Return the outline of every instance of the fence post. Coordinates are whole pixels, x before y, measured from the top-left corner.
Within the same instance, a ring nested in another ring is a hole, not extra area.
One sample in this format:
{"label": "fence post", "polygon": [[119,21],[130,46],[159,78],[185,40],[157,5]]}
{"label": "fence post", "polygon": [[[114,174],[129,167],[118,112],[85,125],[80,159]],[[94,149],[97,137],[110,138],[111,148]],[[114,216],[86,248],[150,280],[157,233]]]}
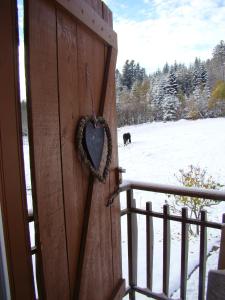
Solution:
{"label": "fence post", "polygon": [[200,226],[200,243],[199,262],[199,286],[198,290],[199,290],[198,296],[198,300],[202,300],[204,299],[205,291],[205,275],[206,269],[207,249],[207,229],[205,225],[205,223],[207,220],[207,213],[204,209],[202,212],[201,210],[201,219],[202,223]]}
{"label": "fence post", "polygon": [[[153,257],[154,237],[153,220],[152,216],[150,216],[146,215],[146,260],[147,264],[146,275],[146,284],[148,289],[152,290],[153,272]],[[151,212],[152,212],[152,204],[151,202],[147,202],[146,205],[146,211]]]}
{"label": "fence post", "polygon": [[183,207],[185,208],[182,208],[182,215],[181,234],[181,269],[180,288],[180,296],[182,300],[185,300],[186,298],[187,277],[188,268],[187,270],[188,261],[188,233],[189,225],[187,224],[188,212],[187,208]]}
{"label": "fence post", "polygon": [[218,270],[220,270],[225,269],[225,224],[222,225],[221,234],[220,248],[219,255],[218,266]]}
{"label": "fence post", "polygon": [[171,239],[170,232],[170,222],[168,218],[169,214],[169,205],[167,204],[163,206],[163,251],[163,293],[168,296],[169,292],[169,280],[170,262],[170,237]]}
{"label": "fence post", "polygon": [[128,242],[128,257],[129,279],[129,286],[131,287],[131,291],[129,293],[129,299],[131,300],[135,300],[135,292],[132,288],[136,286],[137,284],[137,242],[138,238],[137,225],[137,218],[136,213],[132,213],[129,211],[133,208],[136,208],[136,203],[134,198],[133,197],[133,190],[128,190],[127,193],[127,207],[128,211],[127,220]]}

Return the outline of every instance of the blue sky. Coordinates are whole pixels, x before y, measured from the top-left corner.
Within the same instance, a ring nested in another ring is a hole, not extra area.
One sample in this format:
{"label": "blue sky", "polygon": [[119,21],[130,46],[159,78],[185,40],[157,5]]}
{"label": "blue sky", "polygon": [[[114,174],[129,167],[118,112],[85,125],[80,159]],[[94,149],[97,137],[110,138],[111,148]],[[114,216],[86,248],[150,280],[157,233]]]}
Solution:
{"label": "blue sky", "polygon": [[126,59],[133,59],[147,69],[150,73],[160,68],[162,68],[166,61],[171,64],[175,61],[187,64],[191,63],[197,56],[203,60],[211,57],[213,48],[221,40],[225,40],[225,0],[194,0],[190,1],[184,0],[127,0],[123,1],[115,0],[103,0],[113,12],[114,18],[114,28],[118,35],[118,44],[119,48],[118,55],[117,67],[121,69]]}

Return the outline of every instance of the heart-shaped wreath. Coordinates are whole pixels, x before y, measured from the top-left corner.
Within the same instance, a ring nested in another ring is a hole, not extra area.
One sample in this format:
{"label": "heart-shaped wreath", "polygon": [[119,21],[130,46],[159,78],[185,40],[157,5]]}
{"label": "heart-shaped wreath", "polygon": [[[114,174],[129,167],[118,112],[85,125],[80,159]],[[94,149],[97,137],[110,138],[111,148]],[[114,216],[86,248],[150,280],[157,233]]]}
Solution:
{"label": "heart-shaped wreath", "polygon": [[[99,181],[104,182],[106,179],[109,172],[109,167],[111,162],[112,154],[112,142],[111,133],[108,125],[106,121],[103,117],[87,116],[82,117],[78,125],[77,135],[77,139],[78,149],[80,153],[81,157],[85,163],[89,168],[91,172]],[[104,145],[104,135],[107,139],[107,148],[106,163],[101,172],[100,167]]]}

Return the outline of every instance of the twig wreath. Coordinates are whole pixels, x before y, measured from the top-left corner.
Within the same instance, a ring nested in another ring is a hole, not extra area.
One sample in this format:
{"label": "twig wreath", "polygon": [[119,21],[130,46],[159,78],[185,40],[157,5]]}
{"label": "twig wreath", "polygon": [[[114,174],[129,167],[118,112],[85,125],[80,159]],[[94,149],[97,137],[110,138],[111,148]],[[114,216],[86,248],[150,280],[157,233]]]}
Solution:
{"label": "twig wreath", "polygon": [[[108,174],[111,161],[112,157],[112,142],[111,133],[108,125],[106,121],[103,117],[87,116],[81,118],[78,125],[77,136],[77,141],[78,149],[80,153],[81,157],[84,162],[89,168],[92,174],[101,182],[105,183]],[[100,166],[102,160],[102,156],[104,145],[104,136],[106,136],[107,142],[107,150],[106,161],[105,165],[101,171]]]}

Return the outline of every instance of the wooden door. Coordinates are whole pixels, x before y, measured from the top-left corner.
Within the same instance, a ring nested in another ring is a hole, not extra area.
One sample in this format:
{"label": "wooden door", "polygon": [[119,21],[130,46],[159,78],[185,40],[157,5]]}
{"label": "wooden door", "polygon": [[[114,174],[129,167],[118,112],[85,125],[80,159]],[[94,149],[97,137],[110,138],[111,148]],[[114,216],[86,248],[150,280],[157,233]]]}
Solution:
{"label": "wooden door", "polygon": [[[118,199],[111,207],[106,207],[107,201],[111,194],[117,187],[117,145],[115,95],[115,85],[114,76],[117,50],[116,35],[112,28],[112,15],[106,5],[99,0],[90,0],[86,1],[76,0],[67,1],[63,0],[26,0],[25,5],[25,36],[28,89],[28,112],[31,146],[32,183],[36,217],[37,229],[39,236],[39,263],[38,267],[43,275],[42,297],[49,299],[90,299],[94,300],[121,299],[121,293],[123,285],[121,270],[120,226],[120,212]],[[76,145],[75,138],[78,122],[82,116],[90,115],[94,112],[107,120],[111,131],[113,146],[112,162],[110,166],[110,171],[105,184],[95,181],[92,186],[92,178],[85,164],[80,160]],[[87,205],[87,198],[91,200]]]}

